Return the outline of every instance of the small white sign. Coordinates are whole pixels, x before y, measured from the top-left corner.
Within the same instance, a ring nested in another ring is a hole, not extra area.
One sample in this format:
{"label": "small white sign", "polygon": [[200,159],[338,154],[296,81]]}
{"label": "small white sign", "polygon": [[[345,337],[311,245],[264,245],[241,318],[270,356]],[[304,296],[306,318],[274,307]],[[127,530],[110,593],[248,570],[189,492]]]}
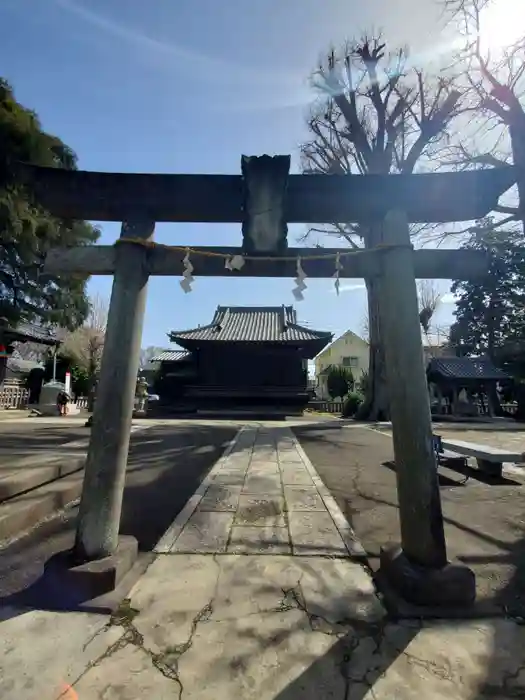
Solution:
{"label": "small white sign", "polygon": [[71,392],[71,373],[66,371],[65,376],[65,392],[68,394],[72,393]]}

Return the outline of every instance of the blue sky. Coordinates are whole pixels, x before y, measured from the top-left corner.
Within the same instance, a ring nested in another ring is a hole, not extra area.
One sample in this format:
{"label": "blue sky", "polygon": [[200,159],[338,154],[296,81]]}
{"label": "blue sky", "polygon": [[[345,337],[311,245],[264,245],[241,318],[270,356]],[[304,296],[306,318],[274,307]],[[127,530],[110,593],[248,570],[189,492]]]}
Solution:
{"label": "blue sky", "polygon": [[[241,154],[291,153],[296,164],[299,143],[306,137],[305,116],[314,97],[307,79],[324,50],[370,28],[381,27],[391,46],[407,43],[420,64],[433,59],[440,41],[439,10],[434,0],[360,0],[92,0],[2,0],[0,7],[0,73],[13,83],[18,100],[38,113],[45,129],[58,135],[76,151],[82,169],[124,172],[239,173]],[[142,345],[168,346],[166,332],[209,322],[217,304],[276,305],[294,303],[291,280],[197,278],[192,293],[184,295],[177,278],[152,278]],[[337,298],[330,280],[310,280],[304,301],[295,304],[300,318],[312,327],[338,334],[349,328],[360,333],[367,303],[363,284],[351,279]],[[235,245],[241,242],[240,228],[236,225],[158,224],[155,239],[176,245]],[[109,298],[111,279],[93,278],[89,291]],[[118,237],[119,224],[102,223],[102,243],[111,243]],[[436,321],[442,325],[451,319],[452,304],[443,304]],[[292,246],[305,228],[292,226],[288,237]]]}

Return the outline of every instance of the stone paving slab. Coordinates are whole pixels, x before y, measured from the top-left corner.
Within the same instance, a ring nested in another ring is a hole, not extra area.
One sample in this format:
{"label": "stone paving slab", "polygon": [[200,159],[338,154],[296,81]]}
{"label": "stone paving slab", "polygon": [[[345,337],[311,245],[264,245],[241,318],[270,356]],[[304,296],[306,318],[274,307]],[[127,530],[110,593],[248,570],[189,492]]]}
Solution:
{"label": "stone paving slab", "polygon": [[291,469],[289,463],[285,465],[287,466],[281,465],[281,477],[284,488],[288,485],[305,486],[313,487],[313,483],[312,479],[308,472],[301,466],[295,463]]}
{"label": "stone paving slab", "polygon": [[238,507],[235,518],[235,525],[248,525],[255,526],[260,525],[264,526],[269,525],[276,527],[286,527],[286,517],[284,511],[284,499],[280,496],[266,496],[242,494],[238,502]]}
{"label": "stone paving slab", "polygon": [[288,510],[293,511],[311,511],[313,510],[326,511],[326,507],[313,483],[311,487],[295,486],[284,486],[284,492]]}
{"label": "stone paving slab", "polygon": [[292,544],[292,550],[294,555],[323,556],[347,556],[348,554],[345,544],[330,515],[327,511],[317,512],[294,511],[289,513],[290,532]]}
{"label": "stone paving slab", "polygon": [[[289,428],[276,428],[262,433],[260,429],[244,427],[212,470],[188,505],[175,521],[156,548],[157,553],[211,553],[220,554],[225,552],[248,553],[273,553],[348,557],[362,554],[350,527]],[[296,517],[291,525],[289,514],[317,512],[318,518]]]}
{"label": "stone paving slab", "polygon": [[226,551],[230,533],[234,519],[234,514],[230,512],[214,512],[196,511],[192,516],[173,545],[170,551],[177,552],[221,553]]}
{"label": "stone paving slab", "polygon": [[286,464],[303,464],[303,460],[295,448],[293,451],[287,452],[279,452],[279,462],[281,465]]}
{"label": "stone paving slab", "polygon": [[282,490],[280,474],[278,473],[272,473],[266,474],[254,472],[255,473],[248,473],[245,481],[243,491],[246,493],[259,494],[274,493],[281,493]]}
{"label": "stone paving slab", "polygon": [[236,511],[238,506],[242,486],[232,485],[228,485],[212,484],[208,489],[199,504],[199,511]]}
{"label": "stone paving slab", "polygon": [[289,538],[289,530],[285,527],[279,527],[275,525],[266,525],[262,526],[236,526],[232,528],[231,536],[228,547],[228,552],[236,554],[275,554],[288,555],[292,554],[292,550]]}
{"label": "stone paving slab", "polygon": [[214,485],[234,486],[238,486],[243,487],[245,483],[245,475],[240,473],[236,474],[232,473],[227,473],[221,472],[216,475],[214,479]]}

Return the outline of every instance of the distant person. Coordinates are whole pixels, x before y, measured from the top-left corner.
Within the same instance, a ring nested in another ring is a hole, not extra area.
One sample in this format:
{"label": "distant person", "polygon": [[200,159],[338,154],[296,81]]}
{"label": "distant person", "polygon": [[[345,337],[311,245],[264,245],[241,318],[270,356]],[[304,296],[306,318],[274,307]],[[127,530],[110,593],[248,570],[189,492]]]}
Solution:
{"label": "distant person", "polygon": [[137,411],[143,412],[146,410],[146,406],[148,395],[148,384],[145,378],[141,376],[138,379],[136,388],[137,406]]}
{"label": "distant person", "polygon": [[38,367],[30,370],[26,382],[26,387],[29,391],[28,404],[33,405],[38,404],[40,400],[41,391],[44,380],[45,372],[43,368]]}
{"label": "distant person", "polygon": [[59,391],[56,399],[58,411],[60,416],[64,416],[67,415],[68,403],[70,402],[70,398],[69,394],[65,391]]}

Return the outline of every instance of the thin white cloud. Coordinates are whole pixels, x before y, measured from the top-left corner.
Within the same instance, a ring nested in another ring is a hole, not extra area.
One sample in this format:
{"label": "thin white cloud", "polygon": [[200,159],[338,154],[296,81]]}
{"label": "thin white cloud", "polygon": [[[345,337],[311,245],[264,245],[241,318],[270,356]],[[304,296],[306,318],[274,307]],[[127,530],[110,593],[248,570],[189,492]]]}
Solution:
{"label": "thin white cloud", "polygon": [[205,70],[215,70],[228,67],[223,65],[215,59],[179,46],[155,39],[143,33],[116,22],[101,14],[94,12],[86,7],[71,0],[55,0],[56,4],[66,11],[74,15],[106,32],[138,47],[151,52],[170,55],[174,58],[182,59],[200,67]]}
{"label": "thin white cloud", "polygon": [[442,304],[453,304],[457,303],[458,299],[452,292],[448,292],[441,296],[440,300]]}
{"label": "thin white cloud", "polygon": [[[186,48],[179,45],[154,38],[142,32],[95,12],[84,5],[70,0],[54,0],[59,7],[97,28],[132,45],[137,49],[143,50],[149,56],[153,55],[183,62],[188,70],[205,74],[216,83],[218,80],[241,81],[260,84],[262,82],[274,86],[278,82],[291,88],[298,89],[297,76],[292,74],[268,72],[252,69],[240,63],[233,63]],[[164,64],[173,67],[173,63]]]}

